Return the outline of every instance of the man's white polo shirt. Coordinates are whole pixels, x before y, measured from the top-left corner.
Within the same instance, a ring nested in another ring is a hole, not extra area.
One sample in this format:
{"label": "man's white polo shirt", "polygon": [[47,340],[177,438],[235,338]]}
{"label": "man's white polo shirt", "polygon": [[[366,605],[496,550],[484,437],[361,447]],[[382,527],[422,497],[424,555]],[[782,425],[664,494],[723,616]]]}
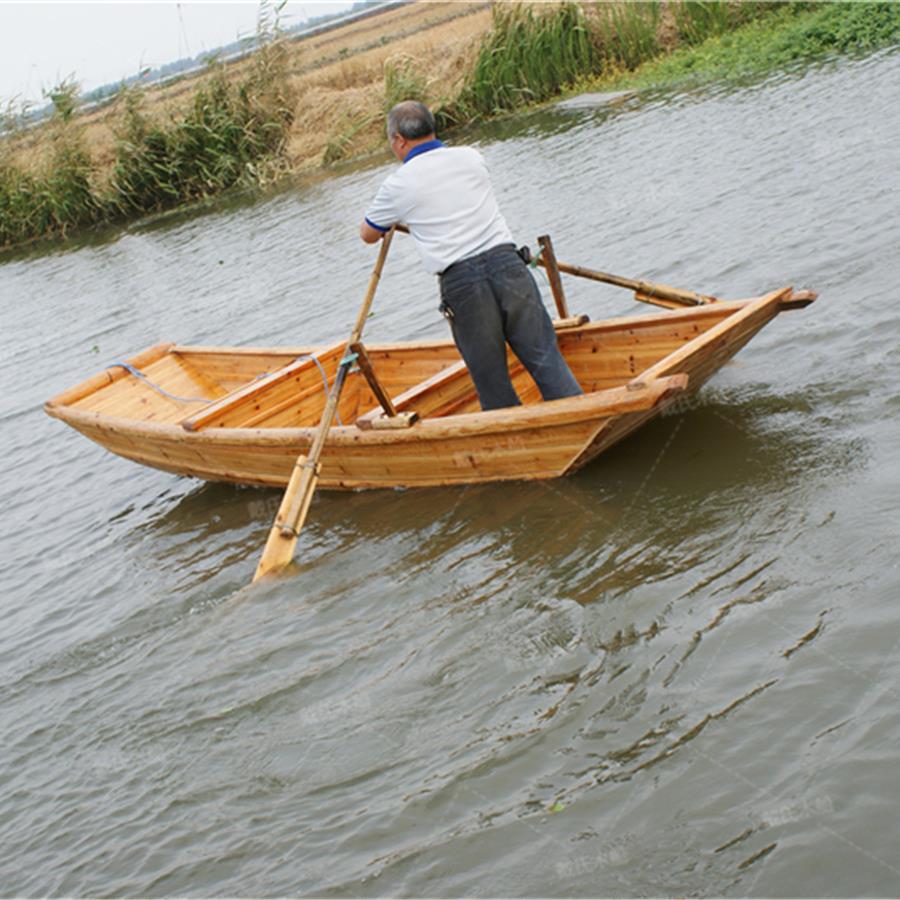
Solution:
{"label": "man's white polo shirt", "polygon": [[384,233],[394,224],[402,223],[409,227],[425,267],[429,272],[440,273],[452,264],[501,244],[515,242],[496,202],[485,162],[480,152],[470,147],[447,147],[440,141],[434,140],[417,145],[407,156],[403,164],[384,181],[366,213],[366,223]]}

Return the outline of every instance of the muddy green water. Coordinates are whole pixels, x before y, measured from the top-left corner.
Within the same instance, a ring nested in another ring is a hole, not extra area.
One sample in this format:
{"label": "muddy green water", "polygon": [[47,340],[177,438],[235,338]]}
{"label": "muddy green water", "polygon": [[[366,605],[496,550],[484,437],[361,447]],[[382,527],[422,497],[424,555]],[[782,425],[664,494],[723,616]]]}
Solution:
{"label": "muddy green water", "polygon": [[[549,230],[561,259],[737,298],[790,283],[822,293],[816,305],[779,317],[705,387],[691,408],[657,421],[573,478],[550,483],[317,496],[299,547],[296,578],[247,591],[278,494],[202,483],[142,468],[109,455],[40,411],[43,400],[96,370],[161,338],[193,343],[292,344],[339,339],[352,324],[374,256],[354,234],[362,208],[390,167],[386,159],[253,202],[236,202],[76,245],[1,260],[0,532],[0,891],[3,895],[640,896],[897,896],[900,892],[900,423],[900,333],[898,179],[900,54],[888,52],[738,88],[650,95],[610,111],[544,112],[478,132],[508,219],[523,242]],[[369,340],[444,336],[433,280],[421,271],[410,242],[397,238],[368,331]],[[568,281],[572,309],[596,317],[636,312],[627,293]]]}

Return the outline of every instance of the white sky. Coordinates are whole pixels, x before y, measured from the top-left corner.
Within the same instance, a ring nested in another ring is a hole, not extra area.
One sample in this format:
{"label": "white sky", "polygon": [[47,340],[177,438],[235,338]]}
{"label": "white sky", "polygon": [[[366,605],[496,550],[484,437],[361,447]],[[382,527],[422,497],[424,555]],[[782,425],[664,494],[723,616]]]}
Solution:
{"label": "white sky", "polygon": [[[143,0],[139,2],[80,0],[0,0],[0,103],[29,101],[38,107],[45,103],[42,93],[73,74],[83,93],[136,73],[144,66],[154,67],[216,48],[237,38],[254,36],[260,7],[259,0]],[[289,0],[280,17],[283,24],[289,27],[313,16],[350,9],[353,0]]]}

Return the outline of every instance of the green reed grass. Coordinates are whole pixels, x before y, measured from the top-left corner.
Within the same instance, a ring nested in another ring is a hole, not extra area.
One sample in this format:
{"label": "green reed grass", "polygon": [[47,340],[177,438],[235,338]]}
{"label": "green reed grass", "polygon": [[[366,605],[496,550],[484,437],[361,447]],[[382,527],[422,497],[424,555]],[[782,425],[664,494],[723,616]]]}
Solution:
{"label": "green reed grass", "polygon": [[717,36],[730,29],[739,18],[739,5],[734,5],[718,0],[684,0],[673,7],[675,23],[681,42],[691,45],[696,45],[711,37]]}
{"label": "green reed grass", "polygon": [[833,55],[867,52],[883,47],[900,45],[900,4],[892,2],[839,2],[816,4],[783,4],[739,28],[708,39],[695,47],[684,46],[672,53],[647,62],[632,73],[619,73],[590,85],[591,89],[641,88],[709,81],[742,80]]}
{"label": "green reed grass", "polygon": [[41,192],[36,178],[6,161],[0,161],[0,246],[19,243],[29,239],[35,233],[40,233],[49,221],[46,209],[40,204],[39,197]]}
{"label": "green reed grass", "polygon": [[592,37],[598,54],[603,61],[604,68],[622,68],[631,69],[660,52],[660,40],[661,4],[657,2],[632,2],[628,3],[597,3],[589,22]]}
{"label": "green reed grass", "polygon": [[573,2],[538,12],[529,7],[496,5],[493,9],[492,28],[482,43],[473,69],[465,81],[459,97],[442,111],[444,120],[470,120],[508,111],[524,105],[549,98],[580,76],[599,70],[599,60],[580,6]]}
{"label": "green reed grass", "polygon": [[248,81],[237,85],[230,83],[222,69],[216,68],[205,85],[196,92],[191,109],[181,117],[165,122],[150,121],[142,114],[139,96],[126,97],[124,125],[119,136],[110,203],[121,214],[158,211],[213,195],[237,184],[255,184],[266,179],[266,169],[281,159],[292,114],[290,99],[281,93],[279,82],[270,71],[257,69]]}
{"label": "green reed grass", "polygon": [[568,3],[537,11],[528,6],[502,5],[494,6],[492,28],[482,43],[474,65],[456,100],[439,110],[438,123],[444,127],[502,113],[552,97],[568,85],[583,82],[602,73],[633,69],[674,46],[699,43],[783,6],[763,0],[746,0],[736,3],[713,0],[686,0],[664,4],[658,0],[635,2]]}
{"label": "green reed grass", "polygon": [[385,114],[398,103],[405,100],[416,100],[422,102],[428,102],[428,80],[418,69],[415,60],[407,56],[399,56],[388,59],[384,66],[384,110]]}
{"label": "green reed grass", "polygon": [[51,149],[49,155],[35,171],[24,171],[10,160],[6,152],[0,152],[0,246],[16,244],[56,234],[65,235],[68,230],[93,224],[103,219],[103,205],[95,192],[93,164],[83,145],[80,132],[60,120],[52,124]]}
{"label": "green reed grass", "polygon": [[133,90],[122,92],[123,119],[117,137],[116,161],[109,182],[101,185],[97,167],[85,148],[69,104],[57,111],[49,156],[33,171],[26,171],[12,162],[7,144],[0,142],[0,247],[67,233],[70,229],[100,222],[111,222],[149,212],[161,211],[213,195],[237,184],[258,184],[271,180],[285,170],[284,151],[293,112],[293,98],[286,86],[284,49],[276,42],[258,50],[249,73],[240,83],[229,82],[222,68],[215,68],[196,92],[188,112],[164,121],[151,119],[142,113],[140,93]]}
{"label": "green reed grass", "polygon": [[323,152],[322,161],[323,166],[331,166],[345,159],[350,155],[354,140],[359,133],[367,128],[378,118],[384,118],[376,113],[371,115],[357,116],[347,116],[329,139]]}

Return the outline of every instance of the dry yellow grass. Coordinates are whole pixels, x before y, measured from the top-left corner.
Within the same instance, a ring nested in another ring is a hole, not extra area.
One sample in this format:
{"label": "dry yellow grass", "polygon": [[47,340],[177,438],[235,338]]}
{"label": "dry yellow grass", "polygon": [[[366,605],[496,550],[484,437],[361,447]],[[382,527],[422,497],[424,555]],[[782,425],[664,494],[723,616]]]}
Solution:
{"label": "dry yellow grass", "polygon": [[[450,96],[460,82],[482,36],[491,26],[490,7],[482,0],[420,0],[327,32],[287,43],[287,78],[296,95],[295,115],[287,145],[288,165],[293,172],[320,166],[328,143],[340,142],[346,156],[372,151],[383,144],[384,79],[385,63],[399,57],[406,58],[428,85],[428,100],[435,103]],[[101,109],[78,115],[75,120],[83,135],[84,143],[102,173],[110,171],[114,162],[117,131],[122,120],[122,103],[117,101]],[[202,74],[147,91],[142,107],[147,116],[163,118],[180,114],[191,103]],[[50,128],[44,126],[14,136],[7,145],[14,162],[28,170],[39,166],[51,141]],[[246,59],[227,65],[229,78],[240,78],[252,63]]]}
{"label": "dry yellow grass", "polygon": [[298,93],[297,112],[288,144],[288,157],[292,169],[301,169],[320,163],[325,146],[349,135],[345,155],[356,155],[384,145],[383,118],[385,99],[385,65],[402,60],[425,82],[428,102],[437,104],[452,97],[457,90],[481,39],[491,25],[490,11],[483,8],[459,18],[458,3],[438,5],[452,7],[457,17],[406,36],[360,50],[354,55],[336,60],[294,78],[292,82]]}

